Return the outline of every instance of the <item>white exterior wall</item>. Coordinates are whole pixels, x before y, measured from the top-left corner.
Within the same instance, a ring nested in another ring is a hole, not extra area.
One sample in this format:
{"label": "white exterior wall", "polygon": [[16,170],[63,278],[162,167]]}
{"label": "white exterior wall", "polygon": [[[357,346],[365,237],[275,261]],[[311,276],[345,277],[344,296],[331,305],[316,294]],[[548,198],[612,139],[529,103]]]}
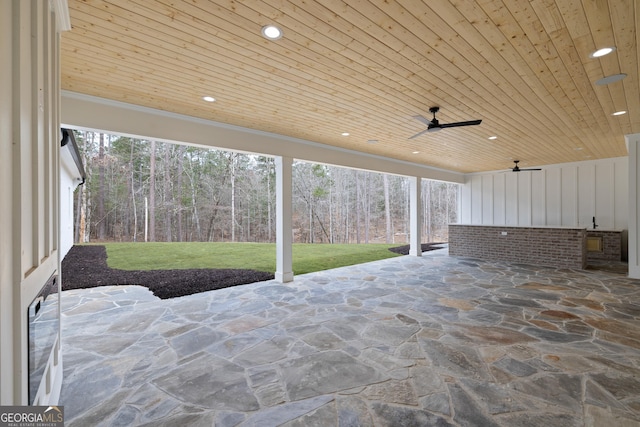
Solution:
{"label": "white exterior wall", "polygon": [[591,227],[594,215],[599,229],[616,230],[628,229],[628,174],[629,162],[627,157],[543,166],[541,171],[522,172],[514,173],[510,171],[467,175],[460,194],[460,224],[521,226],[546,226]]}
{"label": "white exterior wall", "polygon": [[60,224],[60,257],[63,258],[73,245],[73,198],[75,187],[75,179],[64,173],[62,173],[60,182],[61,186],[60,191],[60,207],[61,211]]}
{"label": "white exterior wall", "polygon": [[[28,361],[27,308],[49,278],[59,270],[59,160],[60,147],[59,92],[59,39],[58,28],[62,27],[61,15],[69,16],[63,1],[35,1],[8,0],[0,2],[0,54],[4,60],[0,62],[0,182],[0,405],[28,405]],[[62,382],[62,365],[59,330],[34,404],[45,405],[57,403]]]}
{"label": "white exterior wall", "polygon": [[61,148],[60,193],[60,257],[62,260],[74,244],[73,214],[74,202],[74,192],[81,181],[79,175],[76,164],[69,153],[70,147],[66,146]]}

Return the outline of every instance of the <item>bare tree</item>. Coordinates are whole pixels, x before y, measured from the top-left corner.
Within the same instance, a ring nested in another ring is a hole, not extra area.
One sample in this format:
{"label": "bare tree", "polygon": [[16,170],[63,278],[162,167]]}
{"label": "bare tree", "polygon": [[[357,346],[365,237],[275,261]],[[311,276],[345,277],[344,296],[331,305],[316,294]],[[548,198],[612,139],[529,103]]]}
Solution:
{"label": "bare tree", "polygon": [[183,169],[184,155],[186,147],[183,145],[178,146],[177,163],[177,173],[176,192],[177,224],[176,241],[181,242],[183,239],[183,224],[182,187]]}
{"label": "bare tree", "polygon": [[[77,197],[76,240],[81,241],[100,237],[98,225],[101,221],[104,228],[103,240],[137,240],[139,217],[143,200],[148,201],[148,240],[203,241],[273,241],[273,160],[261,157],[192,147],[165,145],[122,137],[98,142],[98,133],[87,134],[82,145],[87,161],[86,168],[88,177],[94,176],[93,184],[83,186]],[[295,242],[365,243],[370,242],[406,243],[409,224],[409,195],[407,179],[403,177],[302,162],[295,162],[293,187]],[[423,236],[430,240],[447,240],[447,224],[456,218],[458,185],[427,180],[423,186]],[[98,208],[99,197],[90,198],[100,193],[99,176],[103,177],[103,206]],[[85,220],[88,224],[84,233],[82,227]],[[160,224],[156,220],[157,212],[160,216]]]}
{"label": "bare tree", "polygon": [[236,229],[236,203],[235,199],[236,193],[236,161],[237,155],[233,153],[230,157],[230,178],[231,190],[230,194],[231,198],[231,217],[230,215],[231,223],[231,241],[234,242],[236,241],[236,237],[235,233]]}
{"label": "bare tree", "polygon": [[129,185],[130,197],[132,206],[133,222],[132,239],[134,242],[137,241],[137,227],[138,229],[137,220],[137,214],[135,192],[135,186],[134,188],[135,180],[134,174],[135,172],[135,168],[133,159],[134,157],[134,149],[135,141],[131,140],[130,154],[129,161],[129,172],[130,170],[129,179],[130,180]]}
{"label": "bare tree", "polygon": [[392,243],[392,235],[391,220],[390,207],[389,182],[389,178],[387,174],[383,174],[383,183],[384,199],[385,221],[385,242],[388,244]]}
{"label": "bare tree", "polygon": [[155,229],[155,194],[156,164],[156,143],[153,139],[150,144],[150,155],[149,178],[149,207],[148,211],[149,231],[149,241],[153,242],[156,240]]}
{"label": "bare tree", "polygon": [[189,185],[191,202],[192,222],[195,228],[195,240],[202,241],[203,237],[201,227],[199,210],[197,201],[198,201],[197,193],[198,189],[197,185],[198,183],[197,174],[193,157],[190,152],[189,154],[188,169],[185,174],[189,180]]}
{"label": "bare tree", "polygon": [[163,182],[164,198],[165,224],[165,242],[172,242],[172,224],[173,200],[171,188],[171,157],[170,153],[172,149],[172,144],[164,144],[164,178]]}
{"label": "bare tree", "polygon": [[360,207],[362,202],[361,199],[362,198],[360,180],[360,172],[357,170],[354,171],[355,181],[356,198],[355,203],[356,207],[355,211],[356,215],[356,243],[361,244],[361,212]]}
{"label": "bare tree", "polygon": [[106,233],[105,203],[105,187],[106,183],[105,150],[104,134],[100,132],[99,139],[98,168],[99,181],[98,186],[97,216],[98,219],[97,224],[98,229],[97,232],[97,236],[99,240],[104,240]]}

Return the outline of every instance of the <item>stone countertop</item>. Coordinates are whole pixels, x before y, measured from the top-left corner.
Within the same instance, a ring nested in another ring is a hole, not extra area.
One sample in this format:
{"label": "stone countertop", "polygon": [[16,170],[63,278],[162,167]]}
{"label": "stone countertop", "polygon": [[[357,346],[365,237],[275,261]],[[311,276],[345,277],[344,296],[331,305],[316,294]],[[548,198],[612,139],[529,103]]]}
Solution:
{"label": "stone countertop", "polygon": [[[529,225],[525,226],[517,225],[498,225],[476,224],[449,224],[449,226],[465,226],[482,227],[505,228],[533,229],[555,229],[572,230],[570,229],[579,230],[583,230],[587,229],[586,227],[562,226],[545,226]],[[602,229],[597,231],[603,231]]]}
{"label": "stone countertop", "polygon": [[476,224],[447,224],[450,226],[464,226],[483,227],[506,228],[517,228],[552,229],[560,229],[567,230],[565,229],[585,230],[588,232],[614,232],[621,233],[625,231],[624,229],[610,229],[600,228],[594,229],[590,227],[582,226],[546,226],[532,225],[528,226],[512,225],[498,225]]}

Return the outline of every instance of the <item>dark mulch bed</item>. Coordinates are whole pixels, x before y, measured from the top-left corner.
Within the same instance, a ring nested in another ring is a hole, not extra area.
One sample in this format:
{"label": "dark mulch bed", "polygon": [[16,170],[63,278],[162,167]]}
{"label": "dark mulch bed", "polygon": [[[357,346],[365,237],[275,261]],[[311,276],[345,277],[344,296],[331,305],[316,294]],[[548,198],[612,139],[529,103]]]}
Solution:
{"label": "dark mulch bed", "polygon": [[[433,250],[442,249],[445,243],[422,243],[421,248],[422,252],[425,252]],[[409,253],[410,245],[405,245],[397,247],[391,248],[389,250],[396,253],[403,255],[408,255]]]}
{"label": "dark mulch bed", "polygon": [[[80,289],[101,286],[124,285],[139,285],[147,287],[159,298],[165,299],[183,296],[201,292],[274,279],[274,275],[270,273],[246,269],[187,269],[136,271],[121,270],[108,267],[106,247],[97,245],[73,246],[62,261],[62,290]],[[393,252],[404,255],[409,254],[409,244],[389,249]],[[423,252],[442,248],[439,243],[426,243],[421,245]]]}
{"label": "dark mulch bed", "polygon": [[270,273],[253,270],[235,269],[190,269],[135,271],[120,270],[108,267],[106,250],[105,246],[89,245],[72,247],[62,262],[62,290],[86,288],[101,286],[122,285],[139,285],[147,287],[159,298],[165,299],[183,296],[206,291],[273,279],[274,275]]}

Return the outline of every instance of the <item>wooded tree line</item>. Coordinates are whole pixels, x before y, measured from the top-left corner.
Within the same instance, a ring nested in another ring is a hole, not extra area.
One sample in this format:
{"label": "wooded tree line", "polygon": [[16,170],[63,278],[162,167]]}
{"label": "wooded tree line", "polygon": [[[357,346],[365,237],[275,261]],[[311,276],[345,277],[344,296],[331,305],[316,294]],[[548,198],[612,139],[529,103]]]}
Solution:
{"label": "wooded tree line", "polygon": [[[75,241],[202,241],[275,242],[275,161],[269,157],[129,138],[91,132],[76,132],[87,175],[87,182],[76,190],[75,207]],[[409,180],[404,177],[303,162],[293,162],[293,212],[294,242],[317,243],[407,243],[409,230]],[[423,179],[423,242],[447,241],[447,223],[456,222],[458,185]]]}

